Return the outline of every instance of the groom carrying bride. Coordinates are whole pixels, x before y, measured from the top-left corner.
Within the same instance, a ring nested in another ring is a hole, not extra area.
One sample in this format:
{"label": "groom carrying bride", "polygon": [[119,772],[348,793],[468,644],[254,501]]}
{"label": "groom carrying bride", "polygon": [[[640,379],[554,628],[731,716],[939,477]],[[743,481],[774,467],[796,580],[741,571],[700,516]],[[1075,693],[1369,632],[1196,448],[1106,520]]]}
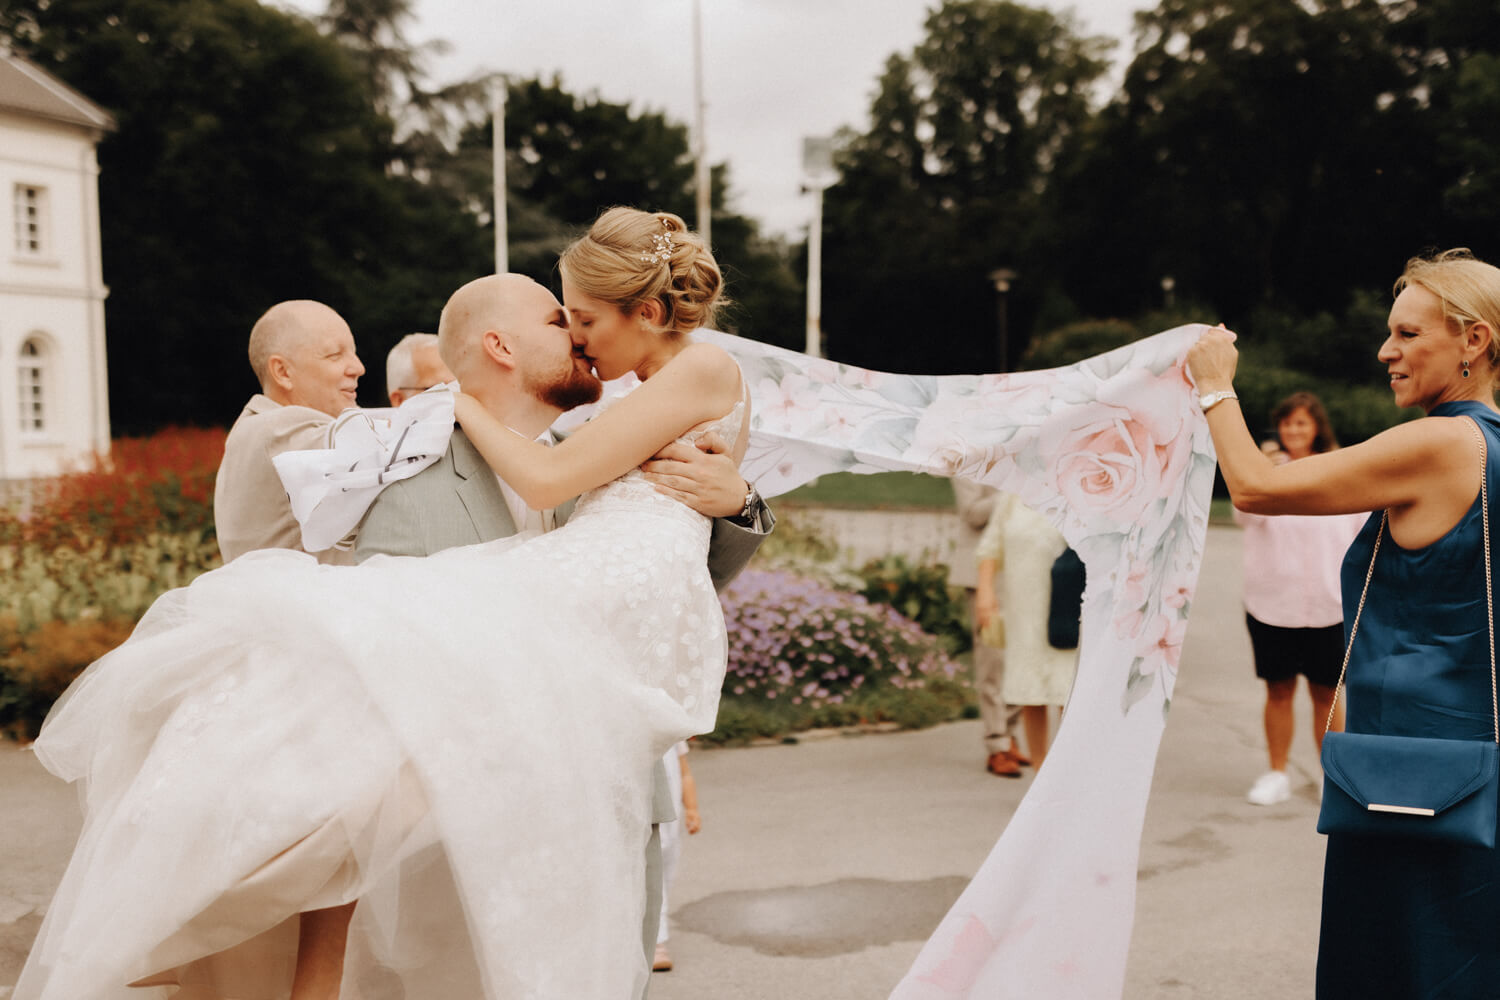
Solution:
{"label": "groom carrying bride", "polygon": [[[545,287],[520,274],[483,276],[459,288],[445,306],[439,326],[439,351],[465,392],[479,400],[495,418],[525,438],[554,443],[551,426],[563,412],[598,400],[602,385],[584,359],[574,353],[568,312]],[[381,491],[361,523],[355,544],[356,562],[377,554],[424,557],[448,548],[491,541],[529,529],[546,531],[566,521],[573,501],[549,510],[534,511],[491,470],[460,428],[455,430],[445,455],[423,471]],[[721,588],[741,570],[775,523],[769,509],[752,492],[730,457],[680,443],[667,446],[648,466],[657,480],[671,482],[671,494],[714,521],[707,564],[716,587]],[[655,950],[661,890],[661,854],[656,825],[676,818],[664,772],[658,760],[652,809],[653,831],[647,845],[643,944],[648,962]],[[728,450],[714,438],[720,452]]]}

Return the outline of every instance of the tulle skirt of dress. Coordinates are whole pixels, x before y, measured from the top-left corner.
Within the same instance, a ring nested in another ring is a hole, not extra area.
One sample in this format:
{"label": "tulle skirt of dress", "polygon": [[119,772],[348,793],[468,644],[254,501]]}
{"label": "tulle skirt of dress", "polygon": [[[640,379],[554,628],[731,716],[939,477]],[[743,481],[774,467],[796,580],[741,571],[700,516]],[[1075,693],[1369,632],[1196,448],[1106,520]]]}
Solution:
{"label": "tulle skirt of dress", "polygon": [[445,1000],[634,997],[648,974],[639,942],[652,763],[675,741],[712,726],[723,667],[724,629],[706,570],[707,522],[680,507],[609,503],[607,496],[580,509],[566,529],[532,539],[509,539],[417,559],[379,559],[358,567],[325,567],[296,552],[255,552],[159,600],[128,643],[90,667],[52,711],[36,750],[49,769],[80,786],[84,829],[13,1000],[142,1000],[148,984],[179,986],[178,999],[280,1000],[290,986],[298,912],[358,900],[346,964],[344,998]]}

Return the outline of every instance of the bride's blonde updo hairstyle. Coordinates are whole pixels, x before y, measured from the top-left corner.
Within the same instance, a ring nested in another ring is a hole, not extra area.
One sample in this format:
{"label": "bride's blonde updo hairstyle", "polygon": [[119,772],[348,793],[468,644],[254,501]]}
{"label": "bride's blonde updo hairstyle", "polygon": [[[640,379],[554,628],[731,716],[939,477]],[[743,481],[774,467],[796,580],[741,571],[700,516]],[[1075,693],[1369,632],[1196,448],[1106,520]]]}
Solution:
{"label": "bride's blonde updo hairstyle", "polygon": [[587,232],[564,250],[558,263],[564,278],[590,297],[614,304],[626,313],[647,301],[658,300],[663,307],[661,332],[676,337],[699,327],[713,327],[717,312],[725,303],[722,274],[701,236],[688,230],[680,216],[664,212],[651,213],[627,207],[614,207],[599,217]]}

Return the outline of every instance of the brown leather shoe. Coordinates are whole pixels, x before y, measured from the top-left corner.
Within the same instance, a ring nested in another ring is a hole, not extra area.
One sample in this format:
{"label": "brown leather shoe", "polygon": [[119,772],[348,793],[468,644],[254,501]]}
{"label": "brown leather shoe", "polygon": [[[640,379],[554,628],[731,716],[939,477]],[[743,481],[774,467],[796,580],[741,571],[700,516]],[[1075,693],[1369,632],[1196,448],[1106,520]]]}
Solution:
{"label": "brown leather shoe", "polygon": [[1031,767],[1032,765],[1030,758],[1023,755],[1013,747],[1007,753],[1015,763],[1022,767]]}
{"label": "brown leather shoe", "polygon": [[991,773],[999,776],[1015,778],[1021,777],[1021,768],[1008,751],[999,751],[989,755],[987,763],[987,770]]}

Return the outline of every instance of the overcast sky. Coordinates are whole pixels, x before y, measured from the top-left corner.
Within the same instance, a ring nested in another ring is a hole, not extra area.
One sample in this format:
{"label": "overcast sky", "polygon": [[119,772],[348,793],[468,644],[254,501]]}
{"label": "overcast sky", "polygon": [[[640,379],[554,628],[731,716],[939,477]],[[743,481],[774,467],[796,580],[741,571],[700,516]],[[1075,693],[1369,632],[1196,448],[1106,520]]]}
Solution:
{"label": "overcast sky", "polygon": [[[802,137],[829,134],[844,125],[864,128],[871,96],[885,59],[895,51],[908,51],[921,39],[924,17],[937,0],[702,0],[709,160],[729,163],[732,205],[770,230],[797,237],[806,227],[811,199],[799,194]],[[500,71],[526,76],[560,74],[566,90],[665,113],[690,126],[693,118],[692,0],[415,0],[418,22],[408,30],[412,41],[447,40],[453,49],[431,65],[433,79],[444,83],[477,73]],[[1075,12],[1086,32],[1122,39],[1114,54],[1117,64],[1127,57],[1132,11],[1152,5],[1142,0],[1081,0],[1072,4],[1048,0],[1034,5]],[[289,6],[312,14],[324,10],[324,0],[282,0]]]}

